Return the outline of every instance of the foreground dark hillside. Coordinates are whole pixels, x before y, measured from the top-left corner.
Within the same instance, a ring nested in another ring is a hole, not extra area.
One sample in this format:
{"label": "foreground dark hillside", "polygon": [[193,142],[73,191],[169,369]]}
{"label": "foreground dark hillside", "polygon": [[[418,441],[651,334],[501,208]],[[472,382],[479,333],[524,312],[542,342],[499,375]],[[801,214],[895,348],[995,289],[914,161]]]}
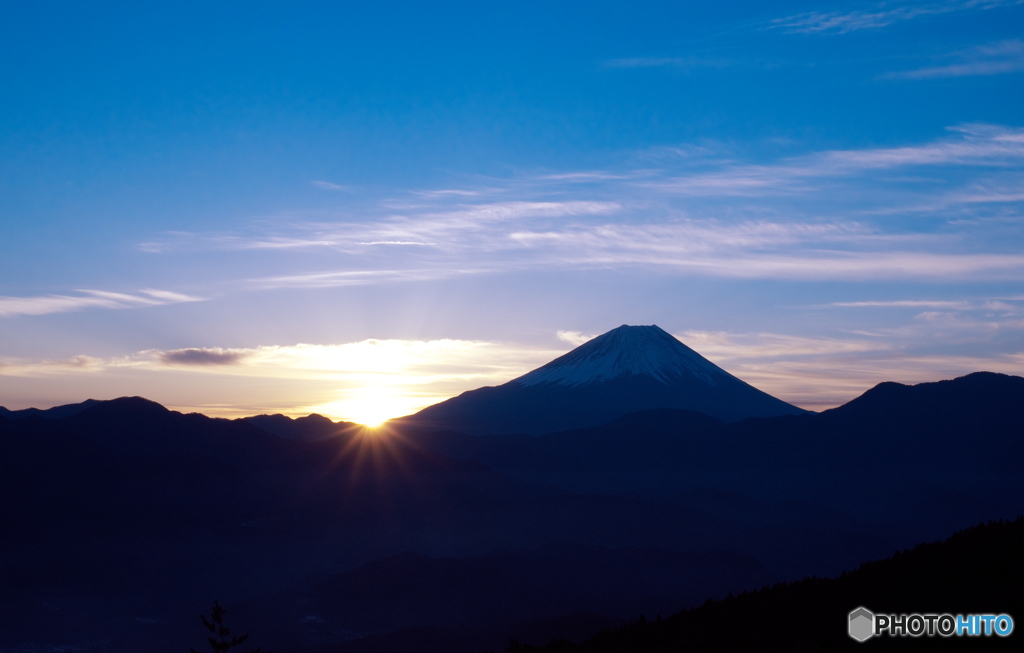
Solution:
{"label": "foreground dark hillside", "polygon": [[476,436],[411,428],[372,431],[314,416],[294,420],[279,415],[228,421],[178,413],[141,398],[95,401],[43,411],[0,411],[0,651],[110,653],[180,651],[203,642],[198,616],[217,600],[229,608],[232,628],[253,634],[253,645],[286,652],[469,653],[505,647],[510,638],[540,646],[555,637],[579,638],[643,615],[670,614],[725,595],[810,576],[830,576],[983,521],[1024,514],[1024,378],[981,373],[946,382],[908,386],[885,383],[835,411],[727,423],[700,413],[665,409],[627,415],[597,427],[535,436]]}
{"label": "foreground dark hillside", "polygon": [[541,653],[683,653],[690,651],[881,651],[930,650],[1017,651],[1024,649],[1024,632],[1019,621],[1009,637],[873,637],[861,644],[847,635],[847,616],[851,610],[863,606],[875,613],[962,614],[1007,614],[1018,620],[1024,617],[1024,516],[1012,521],[991,522],[959,532],[943,542],[924,544],[881,561],[871,562],[833,579],[810,579],[777,585],[720,600],[661,619],[643,619],[577,644],[562,640],[543,647],[515,644],[506,650]]}

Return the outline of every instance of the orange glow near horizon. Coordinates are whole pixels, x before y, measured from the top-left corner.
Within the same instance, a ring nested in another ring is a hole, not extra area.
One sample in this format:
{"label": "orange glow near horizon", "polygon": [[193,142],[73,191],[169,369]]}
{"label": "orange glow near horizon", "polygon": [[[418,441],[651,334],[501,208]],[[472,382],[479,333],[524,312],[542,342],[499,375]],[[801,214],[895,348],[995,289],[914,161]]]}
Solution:
{"label": "orange glow near horizon", "polygon": [[310,412],[318,413],[336,421],[351,421],[371,428],[377,428],[388,420],[417,412],[426,405],[420,397],[409,396],[404,387],[378,387],[365,387],[348,390],[345,398],[309,407]]}

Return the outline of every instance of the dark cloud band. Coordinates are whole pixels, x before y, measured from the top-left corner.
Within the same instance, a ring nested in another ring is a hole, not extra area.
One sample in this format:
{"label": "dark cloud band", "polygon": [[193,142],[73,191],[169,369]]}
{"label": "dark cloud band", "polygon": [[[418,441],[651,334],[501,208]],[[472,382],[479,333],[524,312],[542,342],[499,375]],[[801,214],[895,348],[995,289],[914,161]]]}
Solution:
{"label": "dark cloud band", "polygon": [[186,365],[231,365],[240,362],[246,354],[241,352],[219,349],[188,348],[163,352],[159,357],[162,362],[167,364]]}

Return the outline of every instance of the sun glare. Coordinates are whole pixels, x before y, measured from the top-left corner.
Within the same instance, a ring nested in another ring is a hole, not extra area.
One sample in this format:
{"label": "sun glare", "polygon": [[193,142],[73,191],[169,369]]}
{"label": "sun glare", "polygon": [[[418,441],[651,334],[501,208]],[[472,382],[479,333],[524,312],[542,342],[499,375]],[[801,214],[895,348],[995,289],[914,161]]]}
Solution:
{"label": "sun glare", "polygon": [[324,415],[332,419],[355,422],[371,428],[376,428],[388,420],[413,413],[423,407],[422,399],[401,394],[400,388],[390,387],[370,387],[344,391],[345,398],[310,407],[310,411]]}

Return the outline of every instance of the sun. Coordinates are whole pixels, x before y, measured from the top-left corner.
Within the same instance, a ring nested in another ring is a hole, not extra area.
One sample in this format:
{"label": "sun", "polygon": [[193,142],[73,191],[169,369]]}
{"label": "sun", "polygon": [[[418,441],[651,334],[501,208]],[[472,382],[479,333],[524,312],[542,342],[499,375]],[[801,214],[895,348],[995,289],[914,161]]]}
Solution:
{"label": "sun", "polygon": [[398,387],[363,387],[362,388],[343,390],[345,398],[310,407],[309,410],[326,416],[332,419],[353,422],[372,428],[378,427],[388,420],[415,412],[422,407],[415,398],[404,395]]}
{"label": "sun", "polygon": [[368,427],[374,428],[378,427],[389,419],[399,416],[394,413],[394,408],[386,402],[382,401],[380,402],[369,402],[350,411],[348,421],[353,421]]}

